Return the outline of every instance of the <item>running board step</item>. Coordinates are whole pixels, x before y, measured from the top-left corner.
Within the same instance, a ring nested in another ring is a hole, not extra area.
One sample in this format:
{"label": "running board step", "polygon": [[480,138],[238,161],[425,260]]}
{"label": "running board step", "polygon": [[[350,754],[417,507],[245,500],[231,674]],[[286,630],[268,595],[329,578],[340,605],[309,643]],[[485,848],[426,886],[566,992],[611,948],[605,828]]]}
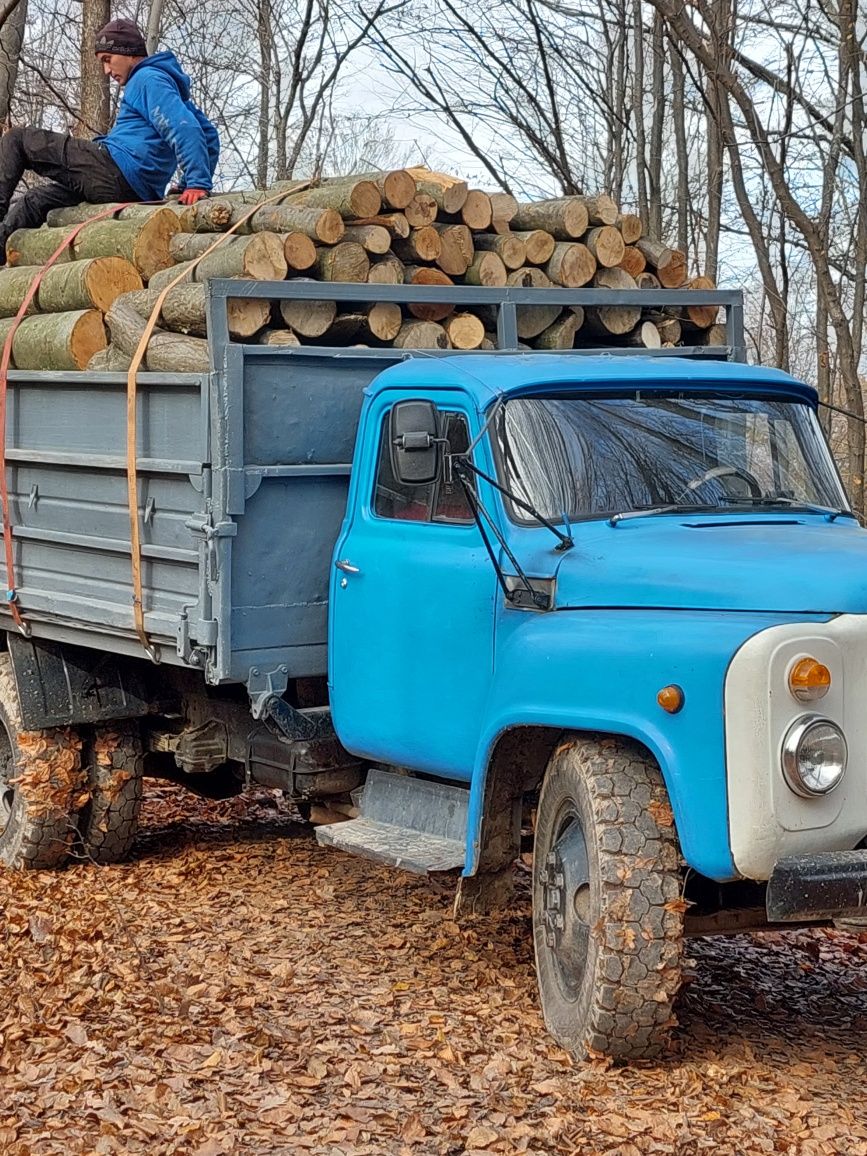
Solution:
{"label": "running board step", "polygon": [[464,866],[469,792],[462,788],[373,768],[369,772],[362,793],[359,819],[316,827],[316,838],[321,845],[333,847],[361,857],[420,874],[453,870]]}

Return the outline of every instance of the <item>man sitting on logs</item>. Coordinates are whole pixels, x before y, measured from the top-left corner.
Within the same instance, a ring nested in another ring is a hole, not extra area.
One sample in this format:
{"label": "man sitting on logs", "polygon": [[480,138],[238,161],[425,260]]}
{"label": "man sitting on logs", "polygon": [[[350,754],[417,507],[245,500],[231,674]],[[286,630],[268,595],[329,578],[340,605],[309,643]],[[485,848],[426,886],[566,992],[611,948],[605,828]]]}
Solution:
{"label": "man sitting on logs", "polygon": [[[5,264],[7,239],[15,229],[41,226],[51,208],[86,202],[160,201],[175,170],[181,170],[180,202],[189,206],[208,194],[219,155],[219,138],[215,127],[190,100],[190,81],[172,52],[163,51],[149,56],[144,39],[134,21],[118,18],[105,25],[96,36],[95,52],[106,73],[124,89],[115,124],[109,133],[92,141],[33,127],[12,128],[0,138],[0,265]],[[51,180],[24,193],[10,209],[10,201],[26,169]]]}

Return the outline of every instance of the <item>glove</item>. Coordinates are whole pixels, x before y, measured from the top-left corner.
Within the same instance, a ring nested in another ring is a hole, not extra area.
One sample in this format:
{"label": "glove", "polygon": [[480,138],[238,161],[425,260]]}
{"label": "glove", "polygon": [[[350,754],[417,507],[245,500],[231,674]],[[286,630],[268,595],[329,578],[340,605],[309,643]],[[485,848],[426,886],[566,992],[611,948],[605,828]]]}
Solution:
{"label": "glove", "polygon": [[208,196],[207,192],[200,189],[188,188],[179,196],[179,203],[184,205],[189,206]]}

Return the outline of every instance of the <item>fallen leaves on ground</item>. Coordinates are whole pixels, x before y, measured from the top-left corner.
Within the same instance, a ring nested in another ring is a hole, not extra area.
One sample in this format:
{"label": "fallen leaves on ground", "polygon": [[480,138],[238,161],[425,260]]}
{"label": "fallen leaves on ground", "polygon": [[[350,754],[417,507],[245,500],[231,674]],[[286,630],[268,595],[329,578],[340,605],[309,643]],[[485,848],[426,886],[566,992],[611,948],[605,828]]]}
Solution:
{"label": "fallen leaves on ground", "polygon": [[783,1154],[787,1156],[867,1156],[867,935],[819,930],[689,942],[690,967],[672,1053],[662,1062],[617,1068],[604,1061],[578,1064],[546,1035],[537,1007],[526,888],[511,912],[496,919],[454,923],[451,884],[398,873],[321,848],[268,793],[221,803],[200,802],[171,787],[156,786],[145,807],[143,830],[130,863],[110,868],[82,864],[60,873],[0,874],[0,1152],[5,1156],[297,1154],[317,1156],[472,1156],[494,1153],[598,1156]]}

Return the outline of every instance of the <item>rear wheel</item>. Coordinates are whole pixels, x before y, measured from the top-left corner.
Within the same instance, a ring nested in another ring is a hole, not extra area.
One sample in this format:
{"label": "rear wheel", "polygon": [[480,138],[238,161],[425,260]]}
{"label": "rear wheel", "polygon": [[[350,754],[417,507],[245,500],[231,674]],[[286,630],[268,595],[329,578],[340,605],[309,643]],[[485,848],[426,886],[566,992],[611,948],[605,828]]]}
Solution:
{"label": "rear wheel", "polygon": [[102,864],[119,862],[127,856],[136,836],[143,791],[143,746],[140,728],[136,722],[122,721],[95,728],[88,751],[87,766],[87,781],[88,799],[80,814],[78,828],[82,853],[87,859]]}
{"label": "rear wheel", "polygon": [[23,728],[18,697],[9,655],[0,653],[0,861],[8,868],[19,870],[51,868],[63,865],[74,835],[74,813],[80,801],[82,782],[80,749],[81,741],[75,730],[62,727],[29,732]]}
{"label": "rear wheel", "polygon": [[570,738],[555,751],[543,781],[536,818],[533,890],[534,943],[541,1002],[546,1025],[558,1041],[580,1058],[597,1053],[624,1060],[657,1054],[673,1021],[673,1003],[680,985],[683,918],[681,913],[679,855],[672,813],[659,769],[643,749],[628,741],[602,736]]}

